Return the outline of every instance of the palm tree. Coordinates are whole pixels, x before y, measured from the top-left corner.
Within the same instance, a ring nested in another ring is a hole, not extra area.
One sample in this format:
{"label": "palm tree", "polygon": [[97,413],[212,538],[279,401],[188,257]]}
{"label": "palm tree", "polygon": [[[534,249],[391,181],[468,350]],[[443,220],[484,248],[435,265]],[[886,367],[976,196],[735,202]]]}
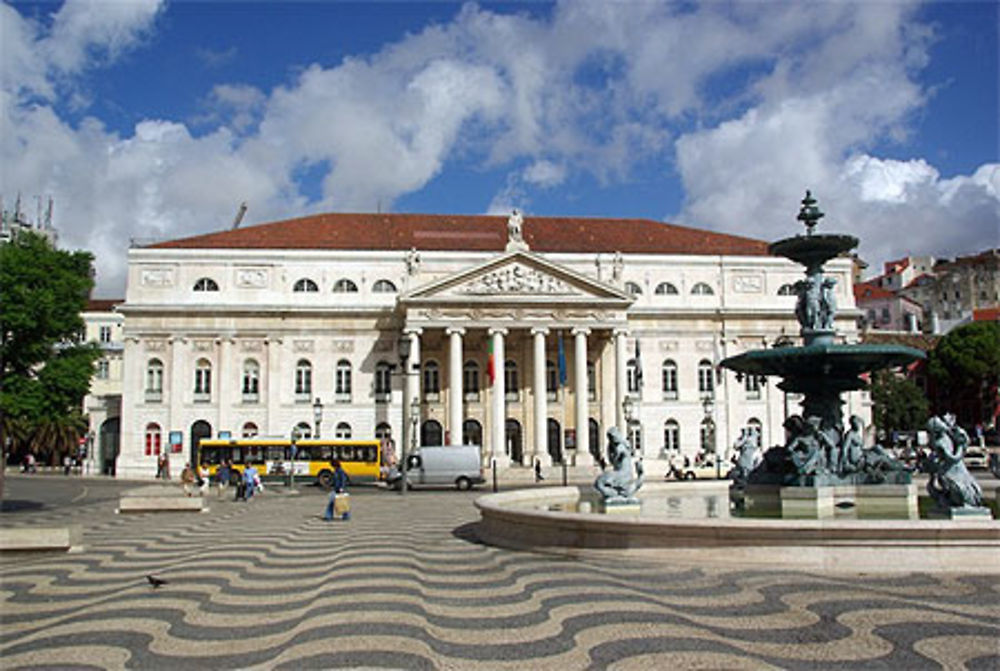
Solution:
{"label": "palm tree", "polygon": [[86,434],[88,427],[88,422],[79,410],[74,409],[68,413],[46,416],[37,423],[31,436],[30,443],[32,450],[40,454],[49,453],[49,465],[58,465],[63,455],[69,454],[77,447],[80,437]]}

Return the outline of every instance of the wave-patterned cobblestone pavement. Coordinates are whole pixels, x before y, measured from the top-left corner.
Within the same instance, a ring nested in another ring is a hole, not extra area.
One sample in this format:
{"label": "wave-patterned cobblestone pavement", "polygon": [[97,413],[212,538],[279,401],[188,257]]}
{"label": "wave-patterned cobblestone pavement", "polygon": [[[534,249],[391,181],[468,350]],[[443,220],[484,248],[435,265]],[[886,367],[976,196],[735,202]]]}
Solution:
{"label": "wave-patterned cobblestone pavement", "polygon": [[[83,553],[5,558],[0,565],[0,664],[4,669],[86,667],[143,669],[318,668],[494,669],[821,668],[1000,668],[1000,581],[995,577],[969,576],[844,576],[569,560],[494,548],[476,543],[474,495],[426,491],[402,497],[366,490],[355,495],[353,520],[329,523],[320,520],[323,498],[266,496],[249,504],[213,501],[210,514],[106,515],[85,529]],[[156,590],[144,578],[151,574],[169,581]]]}

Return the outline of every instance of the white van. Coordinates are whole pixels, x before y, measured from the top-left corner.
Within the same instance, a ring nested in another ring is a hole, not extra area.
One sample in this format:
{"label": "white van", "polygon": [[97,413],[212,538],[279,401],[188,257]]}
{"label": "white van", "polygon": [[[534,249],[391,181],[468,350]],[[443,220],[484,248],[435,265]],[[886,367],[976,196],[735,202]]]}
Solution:
{"label": "white van", "polygon": [[[460,490],[469,490],[472,486],[485,483],[479,446],[471,445],[452,445],[450,446],[425,446],[407,457],[407,480],[410,485],[453,485]],[[397,471],[390,475],[388,481],[390,485],[398,487],[401,483],[402,473]]]}

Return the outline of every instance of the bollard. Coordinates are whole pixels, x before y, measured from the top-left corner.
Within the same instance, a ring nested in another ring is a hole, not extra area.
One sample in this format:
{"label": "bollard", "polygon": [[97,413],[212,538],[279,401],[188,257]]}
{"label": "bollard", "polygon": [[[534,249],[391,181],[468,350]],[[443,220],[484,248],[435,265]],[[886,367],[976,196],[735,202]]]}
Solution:
{"label": "bollard", "polygon": [[495,458],[491,460],[491,465],[493,485],[493,491],[495,494],[498,490],[497,473],[496,465],[497,463]]}
{"label": "bollard", "polygon": [[562,484],[564,487],[567,486],[567,463],[564,457],[561,462],[562,470]]}

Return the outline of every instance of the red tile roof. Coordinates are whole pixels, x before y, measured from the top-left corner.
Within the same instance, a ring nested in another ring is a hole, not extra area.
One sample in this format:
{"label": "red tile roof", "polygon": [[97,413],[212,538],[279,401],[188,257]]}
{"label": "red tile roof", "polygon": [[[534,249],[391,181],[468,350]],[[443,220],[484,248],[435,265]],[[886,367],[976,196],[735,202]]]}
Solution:
{"label": "red tile roof", "polygon": [[870,281],[867,282],[855,284],[853,288],[856,302],[861,302],[867,300],[889,299],[894,297],[895,293],[882,288]]}
{"label": "red tile roof", "polygon": [[[331,213],[291,219],[153,244],[150,248],[221,249],[316,249],[383,250],[504,251],[507,240],[507,216],[346,213]],[[525,217],[522,228],[523,236],[532,251],[591,253],[600,252],[766,256],[768,243],[759,240],[641,219],[576,218],[564,217]]]}
{"label": "red tile roof", "polygon": [[989,308],[985,308],[973,310],[973,321],[1000,321],[1000,307],[993,307]]}

